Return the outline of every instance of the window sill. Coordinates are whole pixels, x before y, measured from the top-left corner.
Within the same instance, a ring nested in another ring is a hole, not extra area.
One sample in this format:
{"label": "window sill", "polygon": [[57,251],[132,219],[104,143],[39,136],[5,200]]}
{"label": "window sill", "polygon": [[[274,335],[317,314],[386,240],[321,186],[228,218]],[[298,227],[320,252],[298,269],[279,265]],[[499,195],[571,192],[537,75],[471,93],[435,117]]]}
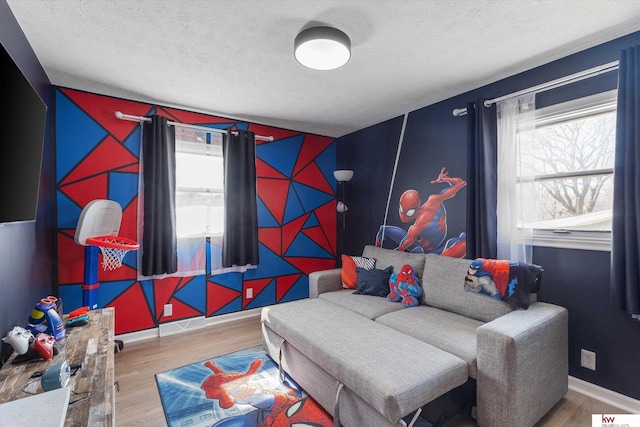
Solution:
{"label": "window sill", "polygon": [[573,249],[599,251],[611,251],[611,233],[609,232],[560,231],[546,230],[534,230],[533,235],[533,246]]}

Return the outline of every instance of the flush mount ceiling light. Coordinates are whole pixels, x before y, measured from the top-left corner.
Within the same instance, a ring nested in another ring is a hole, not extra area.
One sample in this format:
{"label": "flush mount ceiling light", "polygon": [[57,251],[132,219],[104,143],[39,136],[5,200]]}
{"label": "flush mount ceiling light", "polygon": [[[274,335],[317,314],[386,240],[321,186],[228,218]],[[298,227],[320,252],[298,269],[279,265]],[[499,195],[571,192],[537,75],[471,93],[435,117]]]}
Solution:
{"label": "flush mount ceiling light", "polygon": [[294,46],[294,52],[296,60],[301,64],[309,68],[317,70],[329,70],[339,68],[348,62],[351,56],[350,51],[351,44],[348,36],[343,32],[335,28],[322,26],[308,28],[299,33],[295,39]]}

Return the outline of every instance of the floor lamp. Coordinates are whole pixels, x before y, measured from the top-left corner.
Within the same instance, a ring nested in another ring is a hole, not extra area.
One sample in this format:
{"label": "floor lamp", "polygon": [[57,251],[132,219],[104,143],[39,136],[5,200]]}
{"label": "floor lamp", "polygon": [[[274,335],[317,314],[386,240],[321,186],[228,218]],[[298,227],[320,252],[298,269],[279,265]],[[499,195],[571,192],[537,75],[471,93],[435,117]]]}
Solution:
{"label": "floor lamp", "polygon": [[335,170],[333,173],[336,180],[341,188],[341,199],[343,200],[338,200],[336,207],[336,211],[342,215],[343,231],[345,228],[345,221],[346,213],[348,209],[347,205],[345,204],[346,196],[345,184],[353,178],[354,172],[353,170]]}

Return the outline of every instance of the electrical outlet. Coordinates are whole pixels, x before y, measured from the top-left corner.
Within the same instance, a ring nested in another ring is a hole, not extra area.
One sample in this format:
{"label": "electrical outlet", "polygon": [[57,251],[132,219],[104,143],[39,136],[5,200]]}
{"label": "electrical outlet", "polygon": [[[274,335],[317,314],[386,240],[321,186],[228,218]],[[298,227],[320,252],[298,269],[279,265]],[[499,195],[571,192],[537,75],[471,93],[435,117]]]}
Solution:
{"label": "electrical outlet", "polygon": [[253,289],[251,288],[247,288],[246,291],[246,298],[249,299],[253,298]]}
{"label": "electrical outlet", "polygon": [[164,311],[163,313],[164,317],[168,317],[172,316],[172,304],[165,304],[164,307]]}
{"label": "electrical outlet", "polygon": [[596,370],[596,354],[597,353],[583,349],[581,351],[581,366],[591,370]]}

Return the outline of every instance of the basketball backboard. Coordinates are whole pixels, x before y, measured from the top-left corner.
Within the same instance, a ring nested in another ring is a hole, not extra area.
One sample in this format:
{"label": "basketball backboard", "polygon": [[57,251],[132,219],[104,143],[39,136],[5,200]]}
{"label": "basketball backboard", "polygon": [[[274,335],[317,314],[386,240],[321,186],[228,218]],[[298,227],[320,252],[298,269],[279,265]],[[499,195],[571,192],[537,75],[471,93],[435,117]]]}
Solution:
{"label": "basketball backboard", "polygon": [[92,201],[85,206],[81,214],[78,222],[74,239],[77,244],[86,246],[86,238],[104,236],[116,236],[118,235],[122,217],[122,209],[119,203],[111,200],[99,200]]}

